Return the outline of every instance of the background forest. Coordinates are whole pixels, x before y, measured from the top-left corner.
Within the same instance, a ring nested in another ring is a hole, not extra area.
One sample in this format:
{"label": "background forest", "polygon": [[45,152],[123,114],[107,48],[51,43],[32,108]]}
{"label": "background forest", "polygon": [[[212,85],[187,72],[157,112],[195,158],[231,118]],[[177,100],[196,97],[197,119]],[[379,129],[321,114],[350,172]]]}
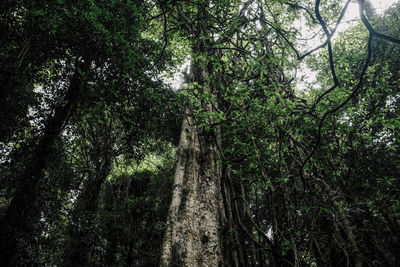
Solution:
{"label": "background forest", "polygon": [[[394,4],[382,14],[377,13],[373,1],[301,0],[2,0],[0,9],[0,266],[213,266],[203,251],[196,251],[196,264],[184,258],[190,248],[168,247],[167,225],[174,225],[172,198],[176,191],[181,200],[176,214],[184,214],[192,208],[185,201],[192,195],[192,188],[177,186],[178,169],[185,154],[183,138],[195,127],[202,156],[194,156],[201,169],[213,170],[220,200],[217,241],[213,246],[206,235],[197,242],[218,254],[219,266],[399,266],[400,255],[400,3]],[[359,4],[360,14],[350,23],[342,20],[351,4]],[[315,79],[302,79],[306,71],[315,72]],[[343,23],[350,25],[339,34],[335,34]]]}

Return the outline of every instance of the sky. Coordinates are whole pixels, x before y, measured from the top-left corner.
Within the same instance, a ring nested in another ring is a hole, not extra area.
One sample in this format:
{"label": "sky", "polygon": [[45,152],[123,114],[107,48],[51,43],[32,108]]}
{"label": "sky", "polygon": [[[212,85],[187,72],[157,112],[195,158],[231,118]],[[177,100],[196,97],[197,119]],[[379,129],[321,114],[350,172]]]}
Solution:
{"label": "sky", "polygon": [[[341,24],[338,27],[337,31],[335,35],[336,36],[350,27],[360,20],[359,15],[359,6],[357,2],[353,0],[349,5]],[[297,84],[297,89],[302,91],[306,89],[308,83],[315,81],[316,73],[312,71],[307,67],[305,63],[302,63],[299,71],[298,69],[297,77],[303,77],[304,82],[299,81]],[[374,7],[378,15],[382,14],[383,12],[393,4],[400,1],[400,0],[371,0],[372,4]],[[321,42],[318,38],[315,39],[307,42],[300,51],[305,52],[314,47],[318,46]],[[302,30],[302,34],[305,37],[314,35],[305,29],[307,28],[301,26],[302,22],[299,20],[298,25]],[[342,6],[344,6],[345,0],[343,0]],[[305,46],[308,49],[304,49]]]}
{"label": "sky", "polygon": [[397,2],[399,2],[399,0],[372,0],[372,4],[374,5],[377,10],[377,12],[381,14],[385,10],[394,3]]}
{"label": "sky", "polygon": [[[359,20],[359,6],[357,1],[353,0],[349,5],[346,12],[341,24],[339,26],[337,32],[339,33],[344,31],[351,26],[351,24],[358,20]],[[372,4],[376,11],[378,15],[382,14],[383,12],[393,4],[400,1],[400,0],[371,0]],[[306,36],[315,34],[307,30],[305,26],[305,18],[301,18],[299,21],[295,22],[295,27],[300,28],[303,35],[303,37],[308,37]],[[343,7],[346,1],[347,0],[342,0],[341,6]]]}
{"label": "sky", "polygon": [[[400,0],[371,0],[371,2],[375,9],[377,13],[377,14],[381,14],[389,7],[393,4],[400,1]],[[344,17],[344,21],[348,21],[356,18],[359,17],[359,8],[358,3],[355,1],[351,3],[350,4],[346,13],[346,16]]]}
{"label": "sky", "polygon": [[[353,0],[349,5],[346,13],[342,21],[337,30],[336,36],[341,32],[343,32],[352,25],[356,23],[356,20],[359,20],[359,7],[357,1]],[[189,60],[179,67],[177,72],[172,77],[164,79],[176,90],[180,88],[183,82],[183,73],[189,66]],[[315,81],[315,73],[310,70],[304,63],[301,67],[297,74],[298,77],[303,76],[305,82],[297,82],[297,88],[303,91],[306,87],[306,83],[309,83]],[[385,10],[393,4],[400,1],[400,0],[371,0],[373,6],[378,14],[382,14]],[[302,49],[298,49],[303,53],[312,48],[317,46],[322,42],[316,38],[315,39],[307,42],[307,44],[302,45]],[[297,27],[302,29],[301,30],[303,37],[312,36],[314,33],[307,32],[306,28],[299,25],[305,22],[299,21]],[[342,6],[344,6],[345,0],[342,0]]]}

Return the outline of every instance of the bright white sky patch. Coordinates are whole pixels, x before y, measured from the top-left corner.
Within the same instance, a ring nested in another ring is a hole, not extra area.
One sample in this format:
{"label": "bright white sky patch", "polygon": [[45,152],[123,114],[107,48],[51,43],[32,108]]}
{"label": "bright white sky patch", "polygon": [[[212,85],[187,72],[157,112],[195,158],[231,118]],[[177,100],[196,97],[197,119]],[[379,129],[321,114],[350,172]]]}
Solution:
{"label": "bright white sky patch", "polygon": [[[376,11],[378,15],[382,14],[385,10],[395,3],[399,1],[400,0],[371,0],[371,2]],[[357,2],[351,2],[349,5],[346,13],[343,20],[345,22],[351,21],[358,18],[359,16],[359,6]],[[346,27],[346,23],[339,26],[339,32],[341,32],[348,28]]]}
{"label": "bright white sky patch", "polygon": [[190,57],[188,57],[185,62],[178,66],[177,65],[176,71],[173,76],[169,78],[165,78],[164,81],[172,87],[172,89],[176,91],[176,90],[181,89],[181,87],[184,82],[184,73],[189,74],[190,70]]}
{"label": "bright white sky patch", "polygon": [[[352,1],[349,5],[347,9],[346,13],[333,38],[337,37],[337,35],[346,30],[350,27],[356,24],[360,20],[359,15],[359,5],[357,1]],[[315,82],[316,78],[316,73],[310,70],[303,61],[298,71],[298,77],[302,79],[297,82],[297,89],[301,90],[305,90],[308,84]],[[371,2],[377,14],[377,15],[381,15],[387,9],[395,3],[399,2],[400,0],[371,0]],[[299,29],[303,39],[314,35],[315,33],[307,29],[307,26],[305,26],[305,17],[295,22],[295,27]],[[319,38],[315,38],[310,40],[304,45],[300,46],[300,53],[304,53],[313,48],[321,44],[325,39],[321,40]],[[343,2],[341,5],[343,8],[346,1],[341,1]]]}
{"label": "bright white sky patch", "polygon": [[[341,24],[339,25],[334,38],[339,34],[343,32],[353,25],[360,21],[359,14],[359,8],[358,1],[353,0],[349,5]],[[174,90],[178,90],[184,82],[183,73],[188,71],[190,66],[190,61],[189,58],[179,66],[178,66],[175,74],[171,77],[164,79],[166,83],[171,85]],[[301,62],[301,66],[298,70],[297,77],[303,77],[303,81],[297,80],[297,88],[304,91],[309,83],[315,82],[316,78],[316,73],[310,70],[304,62]],[[309,30],[305,22],[306,18],[303,17],[294,23],[295,28],[299,30],[301,34],[300,38],[308,39],[315,35],[316,33]],[[373,6],[377,14],[380,15],[388,8],[395,3],[400,1],[400,0],[371,0]],[[321,40],[317,37],[303,42],[297,48],[300,54],[304,53],[322,43],[326,39]],[[343,7],[346,1],[342,0],[341,6]],[[258,22],[257,27],[262,27]]]}
{"label": "bright white sky patch", "polygon": [[397,2],[399,2],[399,0],[373,0],[372,3],[374,6],[378,14],[382,14],[385,10],[393,4]]}

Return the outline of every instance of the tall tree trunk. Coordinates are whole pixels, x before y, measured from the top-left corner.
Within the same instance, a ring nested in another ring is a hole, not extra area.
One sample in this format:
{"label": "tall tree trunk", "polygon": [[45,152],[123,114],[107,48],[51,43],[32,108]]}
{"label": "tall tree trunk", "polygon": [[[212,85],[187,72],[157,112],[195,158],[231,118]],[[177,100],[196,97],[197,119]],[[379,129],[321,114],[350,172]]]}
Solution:
{"label": "tall tree trunk", "polygon": [[0,223],[0,266],[15,266],[18,264],[16,259],[18,246],[18,239],[32,233],[30,227],[39,216],[40,212],[35,205],[38,199],[40,193],[37,188],[43,175],[43,171],[46,169],[50,154],[51,154],[55,140],[59,135],[73,112],[83,87],[83,74],[90,68],[90,61],[81,62],[76,63],[76,68],[63,102],[55,111],[54,115],[48,119],[42,136],[31,157],[30,161],[18,179],[19,186],[15,190],[14,196]]}
{"label": "tall tree trunk", "polygon": [[223,266],[223,261],[220,238],[224,213],[221,192],[221,171],[218,166],[219,158],[215,143],[207,139],[201,129],[195,125],[192,115],[187,114],[183,122],[182,127],[176,165],[175,168],[173,193],[162,250],[161,266]]}
{"label": "tall tree trunk", "polygon": [[[210,32],[209,1],[205,0],[194,4],[194,8],[185,11],[178,7],[179,16],[181,17],[190,37],[192,50],[191,81],[194,88],[193,98],[199,108],[191,107],[187,109],[182,125],[174,177],[173,194],[168,217],[161,255],[161,266],[224,266],[221,242],[221,237],[225,213],[222,198],[221,173],[221,162],[218,148],[220,140],[219,129],[213,126],[212,113],[216,112],[216,104],[212,96],[217,88],[214,83],[216,71],[211,61],[215,52],[212,48],[212,36]],[[195,110],[202,115],[194,117]],[[200,120],[203,126],[198,126]]]}

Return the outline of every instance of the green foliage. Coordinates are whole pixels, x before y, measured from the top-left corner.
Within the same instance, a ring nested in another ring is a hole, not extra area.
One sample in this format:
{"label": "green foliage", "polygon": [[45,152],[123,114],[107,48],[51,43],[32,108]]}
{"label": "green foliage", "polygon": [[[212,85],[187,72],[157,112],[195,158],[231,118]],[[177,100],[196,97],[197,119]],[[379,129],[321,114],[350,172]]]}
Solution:
{"label": "green foliage", "polygon": [[[181,120],[190,113],[203,136],[216,144],[221,162],[217,162],[223,177],[222,184],[227,223],[223,240],[227,265],[235,262],[240,266],[287,266],[354,266],[360,256],[362,265],[394,266],[400,261],[397,249],[400,245],[400,145],[399,46],[375,36],[372,45],[372,56],[365,74],[360,78],[367,55],[368,31],[361,22],[332,39],[333,63],[338,82],[333,91],[320,98],[333,83],[329,53],[325,47],[307,58],[304,63],[319,74],[312,90],[297,92],[295,72],[299,66],[294,48],[302,45],[295,23],[305,17],[306,25],[317,31],[322,27],[316,20],[315,1],[303,1],[297,4],[291,1],[117,1],[101,0],[79,1],[4,1],[0,8],[0,61],[0,217],[5,218],[10,204],[26,182],[19,179],[34,161],[35,149],[46,138],[45,129],[57,111],[71,104],[61,130],[56,136],[37,183],[28,193],[33,195],[32,215],[18,232],[17,264],[21,265],[154,266],[158,263],[172,189],[175,147],[178,143]],[[368,5],[367,14],[376,31],[395,37],[400,35],[397,19],[400,5],[396,5],[379,18]],[[339,17],[342,7],[333,1],[321,1],[320,13],[329,29]],[[171,90],[162,79],[172,75],[190,60],[184,83],[178,91]],[[83,86],[75,103],[69,103],[66,97],[74,76],[80,77]],[[181,247],[177,249],[173,262],[179,265]],[[79,67],[81,62],[90,62],[87,68]]]}

